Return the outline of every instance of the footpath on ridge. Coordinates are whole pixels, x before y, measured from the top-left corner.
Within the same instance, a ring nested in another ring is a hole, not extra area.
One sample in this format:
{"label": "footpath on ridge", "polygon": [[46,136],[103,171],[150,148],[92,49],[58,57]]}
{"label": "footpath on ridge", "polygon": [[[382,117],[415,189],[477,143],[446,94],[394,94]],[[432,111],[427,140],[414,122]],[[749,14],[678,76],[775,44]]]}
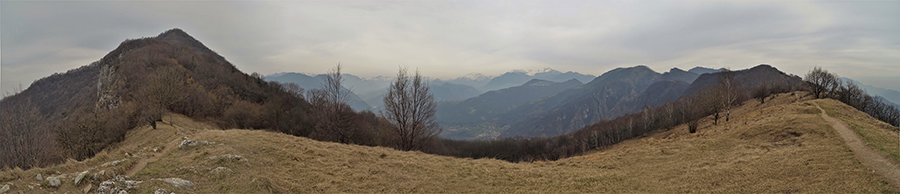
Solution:
{"label": "footpath on ridge", "polygon": [[875,172],[886,178],[887,181],[896,188],[900,188],[900,166],[890,161],[893,160],[886,157],[866,145],[866,143],[853,131],[843,122],[838,119],[831,117],[816,103],[816,107],[821,111],[822,118],[825,119],[853,151],[855,155],[862,163]]}

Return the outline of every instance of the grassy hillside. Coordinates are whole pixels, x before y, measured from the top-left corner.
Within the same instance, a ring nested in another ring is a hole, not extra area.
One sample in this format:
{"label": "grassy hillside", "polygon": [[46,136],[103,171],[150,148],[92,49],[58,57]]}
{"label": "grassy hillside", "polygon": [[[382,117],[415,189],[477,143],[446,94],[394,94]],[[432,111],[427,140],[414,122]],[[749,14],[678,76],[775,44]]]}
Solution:
{"label": "grassy hillside", "polygon": [[[812,103],[790,94],[780,94],[763,104],[751,100],[733,111],[734,119],[726,124],[712,125],[709,118],[703,119],[698,133],[688,134],[686,126],[680,126],[621,143],[604,150],[551,162],[513,163],[490,159],[463,159],[381,148],[321,142],[274,132],[235,129],[219,130],[179,115],[168,115],[158,129],[140,128],[130,131],[125,141],[85,161],[29,170],[5,170],[0,173],[0,184],[9,184],[12,190],[29,193],[66,192],[81,192],[88,184],[73,185],[74,174],[86,170],[93,174],[103,170],[120,174],[134,173],[129,179],[141,181],[131,193],[151,193],[157,189],[180,193],[234,193],[381,192],[389,193],[412,192],[512,193],[609,192],[690,192],[763,193],[786,192],[866,193],[897,192],[859,162],[826,122]],[[827,100],[815,100],[827,110],[839,112],[866,124],[874,119],[858,112],[840,109],[839,103]],[[40,173],[45,177],[63,175],[61,187],[54,188],[35,180],[35,175]],[[179,188],[155,179],[174,177],[192,181],[194,186]],[[185,138],[200,141],[196,146],[177,147]],[[94,190],[102,180],[109,179],[112,173],[88,182]],[[121,165],[102,167],[104,163],[123,159]],[[215,173],[210,172],[218,167],[228,167]]]}
{"label": "grassy hillside", "polygon": [[867,145],[885,154],[900,162],[900,137],[898,137],[898,128],[881,121],[874,119],[862,112],[850,106],[835,100],[829,99],[818,102],[827,113],[843,121],[866,142]]}

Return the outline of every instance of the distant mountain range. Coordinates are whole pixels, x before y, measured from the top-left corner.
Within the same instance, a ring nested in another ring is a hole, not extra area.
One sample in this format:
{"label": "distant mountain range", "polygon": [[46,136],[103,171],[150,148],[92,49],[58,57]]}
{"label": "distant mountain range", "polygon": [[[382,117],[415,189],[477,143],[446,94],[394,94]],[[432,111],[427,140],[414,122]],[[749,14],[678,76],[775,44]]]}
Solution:
{"label": "distant mountain range", "polygon": [[[326,79],[326,75],[322,74],[313,77],[305,74],[297,73],[282,73],[284,74],[265,76],[264,80],[269,81],[274,81],[282,83],[294,83],[306,90],[319,89],[325,88],[322,86]],[[374,108],[370,105],[358,95],[347,88],[342,86],[342,90],[348,93],[348,103],[353,109],[358,111],[365,110],[370,110]],[[345,82],[350,82],[358,80],[358,77],[347,74],[345,77]]]}
{"label": "distant mountain range", "polygon": [[490,125],[498,115],[506,113],[514,109],[519,105],[537,99],[574,87],[582,85],[580,81],[573,79],[563,82],[555,82],[537,79],[534,79],[519,86],[488,92],[472,98],[467,99],[463,101],[452,101],[442,102],[438,104],[436,116],[438,123],[447,128],[441,136],[446,137],[461,139],[483,136],[482,133],[472,131],[483,131],[486,127],[491,129]]}
{"label": "distant mountain range", "polygon": [[845,81],[849,81],[855,84],[865,91],[870,95],[879,96],[890,102],[894,104],[900,104],[900,92],[894,90],[877,87],[870,85],[864,84],[855,80],[845,77],[840,78]]}
{"label": "distant mountain range", "polygon": [[[473,74],[449,80],[434,79],[429,81],[432,91],[439,102],[437,120],[445,129],[442,137],[457,139],[512,137],[554,136],[567,133],[604,119],[611,119],[630,113],[638,112],[644,107],[659,106],[683,96],[694,95],[702,88],[715,84],[722,69],[696,67],[686,71],[675,67],[661,74],[645,66],[636,66],[610,70],[598,77],[572,72],[562,72],[548,68],[540,71],[511,71],[495,77]],[[345,74],[344,86],[352,90],[350,105],[358,110],[378,110],[383,104],[382,99],[392,78],[384,77],[366,78]],[[746,70],[734,71],[745,97],[757,86],[764,84],[796,84],[803,81],[798,77],[786,74],[769,65],[760,65]],[[292,82],[308,89],[320,88],[325,75],[312,76],[298,73],[281,73],[265,76],[267,81]]]}
{"label": "distant mountain range", "polygon": [[596,77],[595,76],[582,74],[570,71],[565,73],[549,68],[545,68],[544,70],[531,73],[526,71],[518,70],[505,73],[497,77],[493,78],[487,83],[479,88],[483,91],[489,91],[511,87],[520,85],[532,79],[538,79],[556,82],[564,82],[573,79],[575,79],[583,83],[588,82]]}
{"label": "distant mountain range", "polygon": [[[645,105],[652,104],[658,104],[677,99],[683,90],[678,89],[697,78],[697,74],[675,68],[663,74],[658,73],[645,66],[636,66],[627,68],[616,68],[583,85],[566,90],[542,99],[518,106],[518,108],[498,117],[498,125],[509,127],[499,136],[504,137],[516,137],[553,136],[570,132],[605,118],[611,119],[625,114],[635,112]],[[657,84],[657,87],[674,87],[674,89],[644,92],[652,85],[657,82],[666,82]]]}
{"label": "distant mountain range", "polygon": [[[458,78],[448,80],[434,79],[428,80],[437,101],[456,101],[474,97],[485,92],[521,85],[533,79],[539,79],[557,82],[563,82],[574,79],[584,82],[590,81],[595,76],[582,74],[575,72],[562,72],[548,68],[538,71],[530,71],[516,70],[494,77],[476,73],[468,74]],[[379,109],[383,106],[382,97],[387,91],[389,85],[393,78],[389,77],[362,78],[351,74],[344,74],[343,86],[351,91],[350,104],[355,110]],[[283,72],[265,76],[266,81],[288,82],[295,83],[305,89],[321,89],[325,74],[309,74],[289,72]]]}

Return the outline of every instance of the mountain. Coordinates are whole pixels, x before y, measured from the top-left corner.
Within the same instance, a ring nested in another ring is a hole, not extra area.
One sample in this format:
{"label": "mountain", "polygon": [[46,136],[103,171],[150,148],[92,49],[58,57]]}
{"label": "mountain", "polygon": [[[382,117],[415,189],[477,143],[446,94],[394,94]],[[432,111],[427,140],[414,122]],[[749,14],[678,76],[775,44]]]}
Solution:
{"label": "mountain", "polygon": [[844,77],[840,79],[842,79],[846,82],[847,81],[851,82],[855,84],[865,91],[870,95],[879,96],[895,104],[900,104],[900,92],[893,90],[877,87],[870,85],[865,84],[849,78]]}
{"label": "mountain", "polygon": [[676,80],[678,81],[690,83],[694,81],[700,74],[686,71],[682,70],[678,68],[672,68],[667,72],[663,73],[659,79],[662,80]]}
{"label": "mountain", "polygon": [[482,93],[480,91],[471,86],[459,84],[449,83],[451,82],[446,82],[441,84],[431,84],[430,90],[431,90],[434,96],[436,101],[453,101],[462,100],[477,96]]}
{"label": "mountain", "polygon": [[[26,161],[15,161],[0,160],[0,166],[6,166],[28,168],[63,162],[66,157],[80,160],[92,156],[106,147],[121,141],[128,130],[140,126],[155,125],[163,111],[169,111],[212,122],[219,128],[263,128],[293,134],[301,134],[312,126],[310,116],[311,105],[281,85],[264,81],[259,74],[249,75],[242,72],[222,57],[180,29],[172,29],[153,37],[125,40],[116,48],[95,62],[63,73],[57,73],[36,81],[23,91],[0,100],[2,112],[28,112],[31,119],[17,119],[23,127],[8,128],[4,124],[0,130],[0,142],[20,142],[14,147],[1,146],[15,151],[6,152],[29,156]],[[3,114],[1,120],[13,115]]]}
{"label": "mountain", "polygon": [[[273,81],[281,83],[294,83],[307,90],[318,89],[324,88],[323,85],[327,78],[327,76],[323,74],[317,75],[314,77],[304,74],[298,73],[283,73],[279,74],[275,74],[264,77],[265,81]],[[373,106],[369,105],[364,99],[359,96],[353,91],[343,86],[342,85],[342,90],[348,93],[348,104],[355,110],[360,111],[373,109]],[[347,74],[342,74],[345,83],[350,82],[359,84],[364,82],[359,77]],[[367,87],[358,87],[362,89]]]}
{"label": "mountain", "polygon": [[498,117],[500,126],[508,125],[509,129],[502,133],[501,137],[516,137],[553,136],[570,132],[599,121],[605,118],[613,118],[630,112],[610,112],[620,103],[628,99],[634,98],[640,94],[653,83],[660,80],[661,74],[656,72],[645,66],[637,66],[626,68],[617,68],[603,74],[592,81],[583,85],[560,92],[546,98],[524,104],[511,111]]}
{"label": "mountain", "polygon": [[701,75],[707,73],[715,73],[720,71],[724,69],[715,69],[703,67],[698,66],[689,70],[689,72],[694,73],[698,75]]}
{"label": "mountain", "polygon": [[595,78],[591,75],[586,75],[570,71],[565,73],[549,68],[544,68],[546,69],[536,72],[529,72],[522,70],[517,70],[508,72],[493,78],[487,83],[479,88],[483,91],[489,91],[501,89],[520,85],[532,79],[539,79],[557,82],[562,82],[573,79],[579,80],[583,83]]}
{"label": "mountain", "polygon": [[621,115],[629,113],[639,112],[644,106],[653,107],[664,105],[666,102],[673,101],[681,97],[682,92],[686,90],[690,84],[690,83],[679,80],[662,80],[654,83],[649,86],[642,92],[634,98],[624,100],[615,106],[610,111],[610,115]]}
{"label": "mountain", "polygon": [[436,80],[434,81],[452,83],[462,85],[466,85],[475,87],[476,89],[490,82],[493,77],[484,75],[479,73],[470,73],[458,78],[442,81],[444,80]]}
{"label": "mountain", "polygon": [[[734,78],[740,87],[739,90],[742,94],[741,97],[745,98],[749,98],[749,93],[758,86],[765,84],[773,85],[775,87],[790,87],[803,85],[803,80],[799,76],[793,75],[789,75],[769,65],[763,64],[749,69],[734,71]],[[691,84],[682,96],[696,95],[702,89],[717,84],[718,79],[721,72],[711,73],[702,74],[693,82]]]}
{"label": "mountain", "polygon": [[436,116],[439,123],[443,125],[471,124],[489,121],[498,115],[509,111],[520,104],[547,96],[583,84],[579,81],[574,79],[564,82],[555,82],[537,79],[532,80],[519,86],[502,89],[485,93],[478,96],[461,101],[442,102],[438,104]]}

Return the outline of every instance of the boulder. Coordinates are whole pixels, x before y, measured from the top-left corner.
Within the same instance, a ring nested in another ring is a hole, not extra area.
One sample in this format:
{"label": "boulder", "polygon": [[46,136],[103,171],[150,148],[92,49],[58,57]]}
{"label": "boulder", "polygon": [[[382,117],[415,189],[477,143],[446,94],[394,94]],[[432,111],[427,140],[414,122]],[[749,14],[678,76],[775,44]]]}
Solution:
{"label": "boulder", "polygon": [[209,172],[212,174],[214,174],[222,172],[228,172],[233,171],[229,168],[225,167],[218,167],[213,169]]}
{"label": "boulder", "polygon": [[154,193],[155,194],[167,194],[169,193],[165,190],[161,189],[157,189]]}
{"label": "boulder", "polygon": [[199,144],[200,143],[194,140],[183,140],[181,144],[180,143],[179,148],[181,148],[189,146],[195,146]]}
{"label": "boulder", "polygon": [[10,190],[10,186],[7,184],[6,184],[1,187],[0,188],[0,194],[4,193]]}
{"label": "boulder", "polygon": [[115,178],[102,182],[97,189],[98,194],[112,194],[127,193],[137,186],[141,181],[126,180],[127,176],[117,175]]}
{"label": "boulder", "polygon": [[74,185],[76,185],[77,186],[84,178],[88,173],[88,171],[87,170],[77,174],[76,178],[74,180]]}
{"label": "boulder", "polygon": [[112,194],[114,193],[113,190],[116,189],[115,181],[109,180],[101,183],[97,189],[98,193],[99,194]]}
{"label": "boulder", "polygon": [[162,179],[155,179],[153,180],[158,180],[171,184],[176,187],[189,187],[193,186],[193,183],[190,181],[178,178],[164,178]]}
{"label": "boulder", "polygon": [[61,182],[59,178],[57,177],[49,177],[47,178],[48,184],[49,186],[54,187],[59,187],[61,184]]}
{"label": "boulder", "polygon": [[37,181],[43,181],[43,178],[41,174],[37,174],[35,178]]}

